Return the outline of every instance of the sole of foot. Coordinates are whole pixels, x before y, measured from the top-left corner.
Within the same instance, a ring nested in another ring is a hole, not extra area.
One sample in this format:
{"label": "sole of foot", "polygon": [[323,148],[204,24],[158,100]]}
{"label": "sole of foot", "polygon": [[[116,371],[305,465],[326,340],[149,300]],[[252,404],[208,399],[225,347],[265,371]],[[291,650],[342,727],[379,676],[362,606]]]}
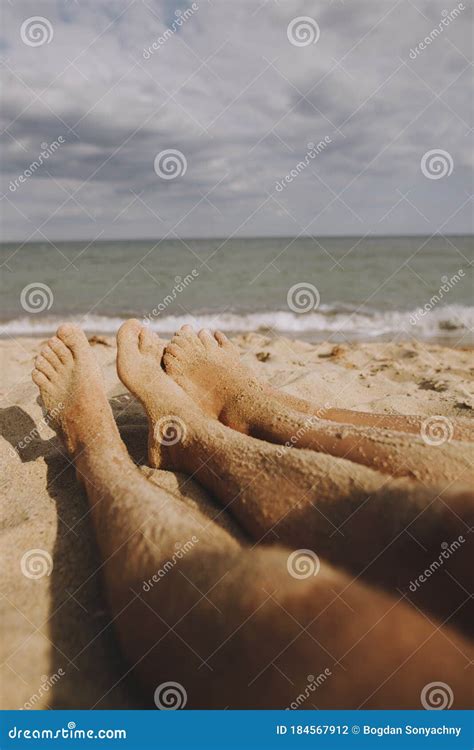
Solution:
{"label": "sole of foot", "polygon": [[131,392],[142,404],[148,416],[149,424],[148,450],[150,463],[153,467],[166,468],[179,468],[177,458],[180,448],[184,443],[195,420],[204,417],[196,405],[180,386],[169,377],[161,367],[165,344],[160,338],[138,320],[132,319],[123,324],[117,333],[117,371],[121,380]]}
{"label": "sole of foot", "polygon": [[32,372],[32,380],[39,388],[42,401],[47,411],[50,420],[55,426],[60,428],[68,451],[73,455],[79,447],[88,444],[100,434],[112,433],[118,435],[105,391],[102,373],[84,333],[78,326],[65,324],[58,328],[56,335],[49,340],[35,359],[35,367]]}

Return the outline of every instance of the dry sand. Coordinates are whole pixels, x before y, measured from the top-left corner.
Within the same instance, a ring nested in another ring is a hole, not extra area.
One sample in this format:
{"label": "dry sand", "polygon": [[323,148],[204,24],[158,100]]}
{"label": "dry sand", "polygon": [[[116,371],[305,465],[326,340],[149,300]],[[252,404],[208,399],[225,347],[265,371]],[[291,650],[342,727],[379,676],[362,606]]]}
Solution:
{"label": "dry sand", "polygon": [[[120,656],[101,587],[100,564],[89,518],[86,498],[58,439],[45,422],[37,398],[37,391],[30,379],[33,358],[41,347],[42,339],[1,340],[2,390],[0,458],[2,466],[1,505],[2,592],[0,596],[1,708],[65,708],[136,708],[142,705]],[[284,339],[273,340],[254,332],[234,339],[257,373],[288,392],[321,403],[330,402],[336,406],[385,413],[472,417],[474,404],[474,360],[471,351],[410,342],[342,345],[312,344]],[[115,370],[115,343],[112,338],[95,337],[90,341],[104,370],[108,395],[125,441],[138,464],[146,464],[146,420],[142,410],[118,380]],[[199,507],[239,534],[234,524],[194,482],[187,482],[182,493],[183,475],[142,468],[154,482],[172,491],[178,500]],[[36,579],[23,575],[20,562],[30,550],[37,550],[50,574]]]}

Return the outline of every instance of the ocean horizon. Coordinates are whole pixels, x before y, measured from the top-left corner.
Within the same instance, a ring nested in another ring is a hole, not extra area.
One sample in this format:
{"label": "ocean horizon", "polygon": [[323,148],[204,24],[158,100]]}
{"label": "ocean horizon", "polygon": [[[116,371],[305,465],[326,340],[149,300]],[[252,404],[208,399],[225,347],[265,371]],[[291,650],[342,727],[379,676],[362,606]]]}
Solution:
{"label": "ocean horizon", "polygon": [[285,237],[214,239],[116,240],[0,244],[3,301],[0,337],[49,335],[62,320],[75,320],[89,333],[112,334],[128,317],[138,317],[162,335],[168,335],[185,322],[200,327],[219,328],[231,334],[254,330],[316,341],[385,340],[394,337],[438,341],[452,345],[473,345],[474,309],[472,302],[473,239],[472,235],[434,236],[415,235],[400,237]]}

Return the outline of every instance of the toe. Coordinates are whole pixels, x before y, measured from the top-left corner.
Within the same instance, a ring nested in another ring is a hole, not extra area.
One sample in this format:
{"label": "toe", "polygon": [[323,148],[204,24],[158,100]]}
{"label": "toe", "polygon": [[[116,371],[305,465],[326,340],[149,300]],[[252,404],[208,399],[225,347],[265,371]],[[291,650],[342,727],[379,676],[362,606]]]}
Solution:
{"label": "toe", "polygon": [[[72,360],[72,354],[70,349],[56,336],[48,341],[48,345],[41,353],[55,366],[60,363],[66,364]],[[52,360],[54,355],[56,363]]]}
{"label": "toe", "polygon": [[171,355],[176,358],[181,358],[183,351],[181,347],[180,347],[176,344],[172,342],[166,346],[165,353],[166,354]]}
{"label": "toe", "polygon": [[48,362],[46,358],[40,355],[35,359],[35,368],[46,376],[51,381],[56,375],[56,371],[54,367]]}
{"label": "toe", "polygon": [[208,329],[203,329],[199,331],[198,337],[205,347],[207,349],[217,348],[217,342],[214,337]]}
{"label": "toe", "polygon": [[224,333],[218,330],[216,330],[214,334],[214,337],[217,342],[221,347],[226,348],[232,346],[231,343],[227,337]]}
{"label": "toe", "polygon": [[184,347],[188,347],[195,344],[197,340],[196,334],[191,326],[185,325],[180,328],[174,335],[171,340],[173,344],[178,344]]}
{"label": "toe", "polygon": [[180,359],[173,355],[169,350],[169,345],[165,350],[163,357],[163,365],[165,370],[167,374],[172,376],[182,371]]}
{"label": "toe", "polygon": [[33,382],[39,387],[42,388],[48,386],[50,382],[44,373],[35,368],[31,374]]}
{"label": "toe", "polygon": [[49,362],[50,365],[56,370],[60,369],[62,364],[59,358],[56,354],[52,349],[49,343],[42,348],[39,355]]}
{"label": "toe", "polygon": [[117,341],[119,349],[124,349],[133,351],[138,353],[139,349],[139,337],[142,327],[140,321],[135,319],[131,319],[122,324],[117,334]]}
{"label": "toe", "polygon": [[73,356],[79,355],[85,351],[89,351],[89,343],[83,331],[78,326],[71,324],[62,324],[57,331],[57,336],[72,352]]}
{"label": "toe", "polygon": [[147,327],[141,327],[139,334],[139,347],[141,352],[154,354],[157,358],[161,359],[161,358],[165,344],[154,332]]}

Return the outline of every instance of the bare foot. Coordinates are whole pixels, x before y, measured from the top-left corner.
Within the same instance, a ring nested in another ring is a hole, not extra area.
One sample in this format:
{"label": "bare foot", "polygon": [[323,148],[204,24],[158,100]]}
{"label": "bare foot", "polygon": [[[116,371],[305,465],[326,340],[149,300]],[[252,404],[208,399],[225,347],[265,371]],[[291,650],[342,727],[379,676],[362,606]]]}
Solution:
{"label": "bare foot", "polygon": [[59,327],[56,335],[48,341],[35,361],[35,368],[32,372],[32,379],[39,388],[41,397],[51,422],[61,430],[68,451],[73,455],[78,451],[100,438],[112,436],[116,439],[118,433],[105,392],[101,371],[86,337],[82,330],[74,325],[67,324]]}
{"label": "bare foot", "polygon": [[120,379],[126,386],[141,402],[147,414],[149,421],[148,451],[150,464],[155,467],[172,468],[177,464],[177,452],[186,439],[195,421],[204,417],[190,397],[164,371],[161,366],[165,342],[137,320],[132,319],[123,324],[117,333],[117,369]]}
{"label": "bare foot", "polygon": [[163,361],[166,371],[202,409],[206,414],[237,430],[246,433],[250,430],[249,417],[252,411],[251,403],[268,391],[268,386],[256,378],[251,371],[241,363],[238,350],[223,333],[216,331],[214,335],[209,330],[201,330],[197,336],[191,326],[185,325],[177,332],[165,350]]}

